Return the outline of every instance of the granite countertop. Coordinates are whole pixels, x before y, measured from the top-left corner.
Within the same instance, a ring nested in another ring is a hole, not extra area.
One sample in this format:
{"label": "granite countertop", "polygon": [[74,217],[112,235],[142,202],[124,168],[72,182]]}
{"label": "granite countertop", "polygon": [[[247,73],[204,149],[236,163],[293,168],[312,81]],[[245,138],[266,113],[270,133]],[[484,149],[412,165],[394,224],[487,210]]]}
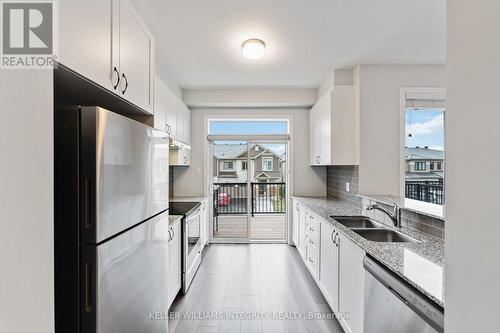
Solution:
{"label": "granite countertop", "polygon": [[[418,243],[375,242],[367,240],[333,219],[330,215],[345,216],[352,216],[361,215],[361,209],[352,206],[340,200],[330,199],[323,197],[307,197],[293,196],[306,207],[330,223],[340,232],[359,246],[368,254],[420,291],[444,309],[444,242],[439,239],[403,226],[399,231],[419,241]],[[392,226],[384,225],[391,229],[397,229]]]}
{"label": "granite countertop", "polygon": [[178,220],[183,218],[183,216],[181,215],[169,215],[169,224],[171,224]]}

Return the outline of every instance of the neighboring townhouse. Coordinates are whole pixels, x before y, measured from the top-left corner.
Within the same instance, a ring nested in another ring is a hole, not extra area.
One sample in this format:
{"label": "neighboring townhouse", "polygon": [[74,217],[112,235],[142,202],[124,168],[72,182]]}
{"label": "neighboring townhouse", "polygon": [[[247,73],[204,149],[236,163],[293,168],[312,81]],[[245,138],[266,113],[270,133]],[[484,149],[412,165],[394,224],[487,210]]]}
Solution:
{"label": "neighboring townhouse", "polygon": [[405,178],[406,182],[442,182],[444,171],[444,151],[433,149],[426,147],[416,147],[414,148],[406,148],[406,159]]}
{"label": "neighboring townhouse", "polygon": [[214,145],[214,151],[213,170],[214,182],[235,183],[247,183],[247,175],[251,175],[251,182],[274,183],[284,181],[284,173],[285,155],[280,156],[275,152],[265,146],[256,144],[250,146],[250,166],[248,165],[247,154],[247,146],[243,144],[242,145],[229,144],[225,145]]}

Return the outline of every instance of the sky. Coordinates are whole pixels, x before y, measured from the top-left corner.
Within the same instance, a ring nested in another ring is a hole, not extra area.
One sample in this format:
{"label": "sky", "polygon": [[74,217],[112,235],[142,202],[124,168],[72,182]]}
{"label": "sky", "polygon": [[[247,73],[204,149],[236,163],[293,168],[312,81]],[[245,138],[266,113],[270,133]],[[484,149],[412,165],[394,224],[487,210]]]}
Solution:
{"label": "sky", "polygon": [[[288,134],[288,126],[287,122],[281,121],[217,121],[219,122],[212,121],[210,124],[210,134],[217,135],[248,135],[271,134]],[[263,144],[261,145],[273,151],[280,156],[284,154],[286,150],[286,144]],[[220,141],[215,144],[247,144],[243,141],[230,141],[220,142]]]}
{"label": "sky", "polygon": [[418,109],[420,110],[406,109],[406,147],[415,147],[417,146],[422,147],[429,146],[429,148],[439,150],[444,150],[444,111],[441,109]]}
{"label": "sky", "polygon": [[274,122],[266,121],[211,121],[210,124],[210,134],[217,135],[236,135],[240,134],[245,135],[272,134],[288,134],[287,122],[281,121],[272,121]]}

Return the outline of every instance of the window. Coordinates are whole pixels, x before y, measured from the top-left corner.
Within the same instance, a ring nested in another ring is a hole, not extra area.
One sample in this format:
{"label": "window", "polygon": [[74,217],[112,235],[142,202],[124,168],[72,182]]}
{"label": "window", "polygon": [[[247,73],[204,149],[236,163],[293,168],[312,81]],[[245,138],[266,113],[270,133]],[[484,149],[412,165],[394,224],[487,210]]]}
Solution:
{"label": "window", "polygon": [[418,171],[425,171],[426,169],[426,163],[424,162],[415,162],[415,170]]}
{"label": "window", "polygon": [[247,170],[247,161],[242,161],[242,170]]}
{"label": "window", "polygon": [[241,120],[210,120],[209,125],[209,134],[214,135],[259,135],[268,134],[272,135],[289,134],[288,121],[284,120],[247,120],[243,119]]}
{"label": "window", "polygon": [[262,162],[262,170],[265,171],[272,171],[273,169],[273,158],[271,157],[263,157]]}
{"label": "window", "polygon": [[234,162],[232,161],[223,161],[222,171],[223,170],[234,170]]}
{"label": "window", "polygon": [[[442,162],[444,159],[444,121],[445,111],[444,107],[433,107],[430,100],[423,101],[430,106],[418,106],[421,101],[416,100],[412,100],[417,106],[408,107],[404,110],[405,114],[405,150],[404,189],[405,197],[411,199],[437,205],[444,205],[444,176],[442,170]],[[407,99],[407,106],[409,102]]]}

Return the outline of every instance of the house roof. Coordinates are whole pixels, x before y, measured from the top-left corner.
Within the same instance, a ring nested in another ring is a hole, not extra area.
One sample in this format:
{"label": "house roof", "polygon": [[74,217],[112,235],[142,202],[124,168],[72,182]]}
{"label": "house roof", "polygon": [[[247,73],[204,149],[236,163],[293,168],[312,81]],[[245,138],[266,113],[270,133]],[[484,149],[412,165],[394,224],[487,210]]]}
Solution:
{"label": "house roof", "polygon": [[415,148],[406,148],[406,160],[443,160],[444,156],[444,152],[440,150],[431,149],[427,148],[422,148],[419,147]]}
{"label": "house roof", "polygon": [[221,144],[217,144],[213,146],[214,150],[214,157],[218,159],[235,159],[248,149],[247,148],[246,144],[236,145],[238,144],[227,144],[219,145]]}
{"label": "house roof", "polygon": [[405,172],[405,179],[410,180],[429,179],[438,179],[443,178],[444,174],[445,173],[441,172],[437,171],[438,172]]}
{"label": "house roof", "polygon": [[266,178],[281,178],[282,176],[281,172],[279,171],[261,171],[253,178],[261,178],[262,175],[266,176]]}

